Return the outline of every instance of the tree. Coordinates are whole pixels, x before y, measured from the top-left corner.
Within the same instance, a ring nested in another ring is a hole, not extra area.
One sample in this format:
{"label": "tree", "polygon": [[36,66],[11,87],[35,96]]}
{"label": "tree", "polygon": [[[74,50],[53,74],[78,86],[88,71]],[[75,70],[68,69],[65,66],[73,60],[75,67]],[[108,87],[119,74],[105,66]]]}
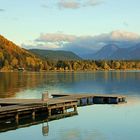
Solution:
{"label": "tree", "polygon": [[73,64],[73,70],[76,70],[74,71],[79,70],[80,70],[80,66],[78,62],[76,60]]}
{"label": "tree", "polygon": [[126,62],[122,62],[120,68],[125,70],[127,67],[127,63]]}
{"label": "tree", "polygon": [[1,51],[0,53],[0,67],[3,67],[4,57],[3,53]]}
{"label": "tree", "polygon": [[106,61],[101,61],[101,68],[105,69],[106,70],[110,69],[110,68]]}
{"label": "tree", "polygon": [[15,58],[13,58],[11,64],[13,67],[17,67],[18,63],[18,60]]}
{"label": "tree", "polygon": [[139,69],[140,69],[140,62],[137,62],[136,64],[136,68]]}
{"label": "tree", "polygon": [[120,69],[121,64],[119,63],[121,62],[116,61],[114,62],[113,63],[113,68],[116,69]]}
{"label": "tree", "polygon": [[0,61],[3,61],[4,60],[4,56],[2,52],[0,52]]}
{"label": "tree", "polygon": [[7,59],[5,59],[4,64],[4,66],[9,66],[9,63]]}

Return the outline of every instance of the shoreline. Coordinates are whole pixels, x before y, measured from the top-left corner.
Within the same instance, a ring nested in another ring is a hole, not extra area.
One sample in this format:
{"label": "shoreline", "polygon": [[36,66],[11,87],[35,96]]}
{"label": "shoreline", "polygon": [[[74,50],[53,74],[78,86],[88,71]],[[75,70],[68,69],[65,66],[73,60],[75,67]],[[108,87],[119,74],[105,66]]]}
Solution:
{"label": "shoreline", "polygon": [[0,69],[0,73],[12,73],[17,72],[21,73],[24,72],[22,73],[26,72],[41,73],[51,73],[49,72],[56,73],[54,72],[59,73],[77,73],[81,72],[79,73],[88,72],[127,72],[131,71],[129,72],[134,71],[140,71],[140,69],[113,69],[107,70],[101,69],[99,70],[62,70],[64,71],[60,70],[50,70],[44,71],[46,70],[36,71],[30,71],[26,70],[22,71],[14,70],[1,71]]}

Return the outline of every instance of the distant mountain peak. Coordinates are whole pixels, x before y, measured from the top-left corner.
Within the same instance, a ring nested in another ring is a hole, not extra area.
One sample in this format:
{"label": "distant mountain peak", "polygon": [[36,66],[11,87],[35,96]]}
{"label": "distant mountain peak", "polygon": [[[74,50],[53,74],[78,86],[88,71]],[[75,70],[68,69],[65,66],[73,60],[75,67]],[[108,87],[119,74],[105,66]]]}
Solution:
{"label": "distant mountain peak", "polygon": [[109,44],[107,45],[106,45],[99,50],[95,55],[94,58],[97,59],[108,59],[113,53],[119,49],[119,47],[115,44]]}
{"label": "distant mountain peak", "polygon": [[108,44],[106,45],[102,48],[108,49],[106,48],[113,49],[119,49],[119,46],[115,44]]}
{"label": "distant mountain peak", "polygon": [[125,48],[121,48],[115,44],[110,44],[106,45],[99,50],[94,56],[94,59],[100,60],[101,58],[101,60],[105,59],[108,60],[106,59],[111,60],[140,60],[140,43],[136,44],[133,44],[133,46]]}

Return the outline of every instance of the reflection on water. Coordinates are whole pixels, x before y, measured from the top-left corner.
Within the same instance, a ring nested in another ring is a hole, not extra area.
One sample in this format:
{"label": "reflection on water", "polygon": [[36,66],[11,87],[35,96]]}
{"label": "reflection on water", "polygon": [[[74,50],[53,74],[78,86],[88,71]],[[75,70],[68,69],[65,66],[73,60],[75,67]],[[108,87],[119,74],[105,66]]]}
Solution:
{"label": "reflection on water", "polygon": [[140,87],[139,85],[140,81],[140,72],[123,72],[117,71],[119,72],[83,72],[79,73],[75,72],[67,73],[30,73],[26,72],[16,73],[0,73],[0,98],[12,97],[21,98],[40,98],[42,93],[45,91],[49,91],[49,93],[102,93],[112,94],[116,93],[130,95],[139,95]]}
{"label": "reflection on water", "polygon": [[44,123],[42,123],[42,132],[43,136],[48,136],[49,130],[49,126],[47,121],[47,125],[44,121]]}
{"label": "reflection on water", "polygon": [[34,123],[30,120],[24,120],[24,122],[20,122],[20,126],[17,126],[17,128],[22,128],[22,129],[19,129],[0,134],[0,139],[9,140],[9,139],[16,140],[18,139],[17,135],[20,135],[20,140],[31,139],[38,140],[43,140],[45,139],[44,135],[47,136],[47,139],[52,140],[58,139],[59,140],[91,140],[120,140],[125,139],[129,140],[134,139],[139,139],[140,137],[139,133],[140,125],[139,118],[140,112],[136,112],[140,106],[140,104],[135,104],[137,105],[129,107],[127,104],[123,104],[119,106],[117,105],[110,106],[106,105],[96,105],[80,108],[79,109],[79,116],[74,117],[60,120],[56,121],[49,122],[49,124],[43,120],[38,120],[41,124],[25,128],[23,130],[22,126],[31,126],[28,124],[30,124]]}
{"label": "reflection on water", "polygon": [[5,118],[0,120],[0,133],[7,132],[12,130],[13,131],[18,129],[23,128],[29,127],[35,125],[42,124],[42,135],[44,136],[48,136],[49,130],[49,122],[52,121],[62,119],[69,117],[74,117],[72,116],[79,115],[77,113],[72,115],[73,114],[64,116],[60,115],[55,115],[55,117],[52,116],[51,118],[47,118],[49,117],[44,114],[40,114],[42,113],[38,114],[35,118],[30,117],[32,116],[27,116],[23,118],[21,118],[17,121],[13,118]]}
{"label": "reflection on water", "polygon": [[80,138],[80,140],[86,140],[84,139],[89,140],[107,140],[106,136],[99,131],[98,130],[86,131],[88,130],[81,131],[78,127],[78,129],[63,130],[61,130],[62,132],[61,136],[61,140],[76,140]]}
{"label": "reflection on water", "polygon": [[[140,77],[140,71],[119,72],[121,71],[115,72],[83,72],[79,73],[75,72],[67,73],[30,73],[26,72],[20,73],[0,73],[0,97],[21,98],[40,98],[43,92],[47,91],[50,93],[86,93],[117,94],[123,94],[127,96],[127,104],[113,105],[95,105],[79,108],[78,109],[78,115],[73,117],[62,119],[54,121],[50,121],[48,126],[42,122],[32,126],[2,133],[0,133],[0,139],[5,140],[18,140],[20,135],[20,140],[30,139],[37,140],[46,140],[44,139],[53,140],[116,140],[140,140],[140,134],[139,132],[140,128],[140,123],[139,119],[140,113]],[[47,134],[47,137],[42,136]]]}
{"label": "reflection on water", "polygon": [[[12,130],[14,132],[13,130],[24,128],[34,125],[40,124],[43,126],[40,126],[40,131],[42,127],[42,136],[49,136],[49,123],[47,118],[43,117],[40,117],[34,120],[30,118],[30,119],[28,118],[27,120],[27,118],[23,120],[20,120],[18,124],[15,122],[3,121],[3,123],[0,123],[0,133],[3,132],[11,131]],[[81,130],[78,128],[79,129],[75,128],[77,129],[73,128],[75,129],[67,129],[69,130],[64,129],[60,130],[61,132],[61,140],[75,140],[80,139],[78,138],[84,139],[85,136],[86,140],[94,140],[92,139],[96,140],[100,139],[101,140],[106,140],[105,136],[102,134],[97,130],[91,131],[89,132],[85,130],[82,133]]]}
{"label": "reflection on water", "polygon": [[48,136],[49,131],[49,127],[48,120],[46,117],[39,117],[35,119],[34,120],[30,118],[24,118],[24,120],[20,120],[18,123],[15,121],[2,120],[4,121],[0,123],[0,133],[9,131],[18,129],[28,127],[33,125],[42,124],[42,135],[44,136]]}

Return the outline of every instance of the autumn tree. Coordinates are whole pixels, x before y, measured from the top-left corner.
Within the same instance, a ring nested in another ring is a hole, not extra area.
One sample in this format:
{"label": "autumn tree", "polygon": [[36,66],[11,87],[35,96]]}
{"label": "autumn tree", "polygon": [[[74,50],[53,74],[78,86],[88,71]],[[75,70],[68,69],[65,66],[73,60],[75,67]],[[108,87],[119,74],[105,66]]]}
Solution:
{"label": "autumn tree", "polygon": [[13,58],[11,64],[14,68],[17,67],[18,64],[18,60],[15,58]]}

